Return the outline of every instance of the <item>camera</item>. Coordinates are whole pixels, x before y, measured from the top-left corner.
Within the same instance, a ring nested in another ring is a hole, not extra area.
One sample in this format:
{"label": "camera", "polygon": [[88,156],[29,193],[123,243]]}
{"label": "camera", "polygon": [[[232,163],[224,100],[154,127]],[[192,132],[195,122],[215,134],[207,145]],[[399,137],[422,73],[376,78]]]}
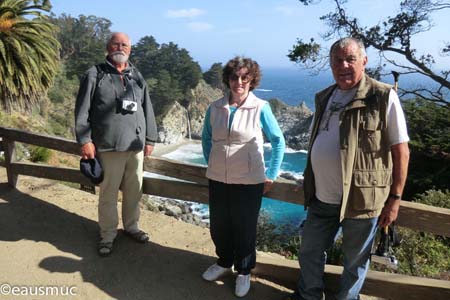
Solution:
{"label": "camera", "polygon": [[122,110],[129,112],[133,112],[137,111],[137,102],[136,102],[132,100],[127,99],[123,99],[122,102]]}

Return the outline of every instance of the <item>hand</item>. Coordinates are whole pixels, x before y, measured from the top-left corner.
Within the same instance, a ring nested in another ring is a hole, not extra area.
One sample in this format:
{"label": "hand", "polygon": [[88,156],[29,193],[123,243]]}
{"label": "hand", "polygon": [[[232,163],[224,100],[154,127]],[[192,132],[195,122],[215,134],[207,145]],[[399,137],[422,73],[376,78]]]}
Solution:
{"label": "hand", "polygon": [[150,156],[152,154],[154,147],[153,145],[145,145],[144,150],[144,156]]}
{"label": "hand", "polygon": [[264,183],[264,187],[263,194],[265,194],[270,191],[273,184],[273,180],[269,179],[266,178]]}
{"label": "hand", "polygon": [[95,145],[92,142],[88,142],[88,143],[82,145],[81,149],[81,153],[82,159],[92,159],[95,157],[96,153]]}
{"label": "hand", "polygon": [[391,223],[397,219],[399,209],[400,205],[400,200],[396,200],[391,198],[389,198],[385,204],[384,208],[383,208],[378,220],[378,226],[383,227],[390,225]]}

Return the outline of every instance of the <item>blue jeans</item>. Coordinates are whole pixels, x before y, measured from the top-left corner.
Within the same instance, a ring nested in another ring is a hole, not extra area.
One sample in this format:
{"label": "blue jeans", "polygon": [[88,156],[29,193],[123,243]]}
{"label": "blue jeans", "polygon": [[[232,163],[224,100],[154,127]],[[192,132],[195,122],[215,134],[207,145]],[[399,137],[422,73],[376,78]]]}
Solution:
{"label": "blue jeans", "polygon": [[370,254],[377,228],[377,218],[363,219],[344,219],[340,224],[339,219],[340,205],[335,205],[324,203],[318,200],[314,200],[309,207],[307,219],[305,224],[299,253],[300,273],[300,277],[298,285],[299,299],[312,300],[322,299],[324,288],[323,276],[326,259],[326,250],[334,244],[335,236],[342,225],[343,241],[342,249],[344,254],[344,269],[342,274],[338,293],[336,295],[336,299],[341,300],[357,300],[368,270]]}

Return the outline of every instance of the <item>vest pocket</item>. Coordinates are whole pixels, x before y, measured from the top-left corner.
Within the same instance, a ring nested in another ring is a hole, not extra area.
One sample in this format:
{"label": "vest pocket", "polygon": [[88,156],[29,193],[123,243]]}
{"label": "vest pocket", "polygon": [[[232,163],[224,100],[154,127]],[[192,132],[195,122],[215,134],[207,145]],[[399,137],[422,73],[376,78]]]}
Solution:
{"label": "vest pocket", "polygon": [[363,152],[375,152],[381,150],[381,135],[379,115],[377,114],[369,114],[364,117],[364,121],[362,123],[362,129],[360,133],[360,146]]}
{"label": "vest pocket", "polygon": [[356,210],[376,210],[382,208],[389,194],[390,186],[392,183],[392,170],[355,170],[353,176],[353,184],[350,195],[350,200],[353,204],[353,208]]}

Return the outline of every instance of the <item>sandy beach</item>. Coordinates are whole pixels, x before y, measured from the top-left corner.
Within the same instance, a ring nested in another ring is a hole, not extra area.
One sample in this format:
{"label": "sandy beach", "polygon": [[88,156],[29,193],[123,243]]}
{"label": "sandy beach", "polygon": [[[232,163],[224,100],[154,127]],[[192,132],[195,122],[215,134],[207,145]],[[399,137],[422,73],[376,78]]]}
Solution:
{"label": "sandy beach", "polygon": [[200,144],[202,142],[199,140],[194,140],[184,139],[183,141],[179,143],[169,144],[156,143],[153,151],[152,155],[160,157],[166,154],[174,151],[178,148],[186,144],[191,143],[196,143]]}

